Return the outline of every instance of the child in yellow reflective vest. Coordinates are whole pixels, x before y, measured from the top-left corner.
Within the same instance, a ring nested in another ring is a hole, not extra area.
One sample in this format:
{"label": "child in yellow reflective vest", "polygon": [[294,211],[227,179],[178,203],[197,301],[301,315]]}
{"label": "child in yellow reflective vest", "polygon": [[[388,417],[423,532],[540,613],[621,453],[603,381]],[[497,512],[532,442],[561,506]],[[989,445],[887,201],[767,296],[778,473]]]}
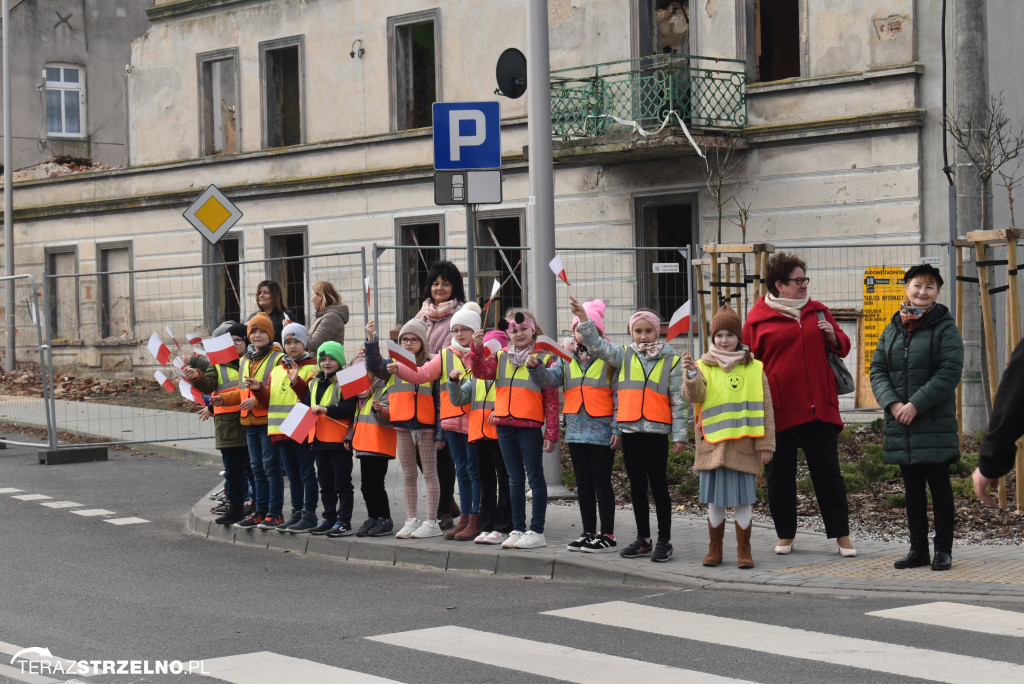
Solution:
{"label": "child in yellow reflective vest", "polygon": [[714,316],[711,323],[712,345],[696,364],[688,352],[681,353],[681,361],[687,375],[682,389],[683,397],[696,405],[695,467],[700,473],[700,501],[708,503],[709,551],[702,564],[711,567],[721,564],[727,507],[734,507],[737,544],[737,567],[753,568],[750,541],[756,476],[764,465],[771,461],[776,446],[771,396],[768,381],[762,366],[742,343],[742,327],[739,315],[725,304]]}

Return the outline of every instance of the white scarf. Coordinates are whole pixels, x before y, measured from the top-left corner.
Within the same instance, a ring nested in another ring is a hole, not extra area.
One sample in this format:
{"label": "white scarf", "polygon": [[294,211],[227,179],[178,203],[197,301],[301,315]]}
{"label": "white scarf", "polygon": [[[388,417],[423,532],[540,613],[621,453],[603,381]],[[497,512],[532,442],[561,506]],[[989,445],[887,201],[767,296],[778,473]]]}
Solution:
{"label": "white scarf", "polygon": [[790,299],[773,296],[770,292],[765,295],[765,302],[771,308],[799,322],[802,308],[809,302],[809,296],[802,299]]}

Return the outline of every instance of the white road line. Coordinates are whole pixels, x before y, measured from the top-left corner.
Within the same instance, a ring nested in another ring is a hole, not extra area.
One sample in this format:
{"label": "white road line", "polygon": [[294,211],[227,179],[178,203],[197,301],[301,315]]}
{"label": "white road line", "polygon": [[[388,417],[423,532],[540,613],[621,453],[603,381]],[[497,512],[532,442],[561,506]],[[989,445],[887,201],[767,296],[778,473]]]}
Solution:
{"label": "white road line", "polygon": [[151,522],[148,520],[137,517],[125,517],[127,518],[104,519],[105,522],[116,525],[125,525]]}
{"label": "white road line", "polygon": [[[676,684],[680,682],[716,684],[734,683],[744,681],[701,672],[682,669],[610,655],[455,626],[440,627],[367,637],[371,640],[403,647],[479,662],[481,654],[494,653],[508,654],[507,665],[492,662],[488,664],[569,682],[593,684],[634,681],[646,684]],[[458,652],[453,652],[452,644],[459,644]]]}
{"label": "white road line", "polygon": [[52,497],[46,495],[38,494],[26,494],[22,495],[13,496],[12,498],[25,501],[39,501],[52,499]]}
{"label": "white road line", "polygon": [[837,635],[676,610],[665,609],[618,601],[548,611],[543,614],[691,640],[803,659],[942,682],[974,684],[980,681],[1024,681],[1024,666],[1011,663]]}
{"label": "white road line", "polygon": [[984,633],[1012,637],[1024,637],[1024,613],[992,608],[946,602],[934,602],[866,613],[866,615]]}
{"label": "white road line", "polygon": [[104,509],[84,509],[82,510],[73,510],[71,513],[82,516],[91,517],[111,515],[115,515],[115,512]]}
{"label": "white road line", "polygon": [[0,488],[0,494],[11,494],[23,491],[23,490],[16,488],[12,488],[9,487],[5,488]]}
{"label": "white road line", "polygon": [[42,506],[57,509],[80,507],[84,505],[76,502],[68,501],[48,501],[44,502],[40,502]]}
{"label": "white road line", "polygon": [[41,675],[22,671],[20,666],[13,666],[0,663],[0,677],[4,677],[29,684],[64,684],[60,680],[54,679]]}
{"label": "white road line", "polygon": [[386,679],[315,662],[264,651],[219,658],[203,660],[203,668],[206,675],[220,680],[240,684],[276,684],[287,681],[301,682],[311,684],[345,682],[345,684],[395,684],[398,680]]}

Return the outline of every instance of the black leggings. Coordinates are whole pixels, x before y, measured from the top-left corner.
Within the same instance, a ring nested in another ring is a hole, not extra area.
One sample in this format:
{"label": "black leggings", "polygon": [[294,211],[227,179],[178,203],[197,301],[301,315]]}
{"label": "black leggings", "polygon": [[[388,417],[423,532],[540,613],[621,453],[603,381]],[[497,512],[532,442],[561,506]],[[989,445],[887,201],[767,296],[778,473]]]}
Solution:
{"label": "black leggings", "polygon": [[478,470],[481,490],[480,501],[480,529],[484,531],[496,531],[508,534],[513,528],[508,475],[498,440],[482,439],[472,443],[478,460]]}
{"label": "black leggings", "polygon": [[600,533],[610,535],[614,534],[614,496],[611,481],[611,475],[614,458],[614,451],[607,445],[580,443],[569,443],[568,446],[577,485],[577,495],[584,532],[594,535],[597,531],[597,514],[599,510],[601,524]]}
{"label": "black leggings", "polygon": [[950,481],[948,463],[923,463],[925,464],[900,465],[905,487],[906,508],[911,548],[924,553],[928,552],[928,507],[926,487],[931,490],[933,514],[935,525],[934,547],[937,552],[951,553],[954,533],[955,517],[954,497]]}
{"label": "black leggings", "polygon": [[359,456],[361,477],[361,492],[363,496],[369,518],[391,518],[390,507],[385,485],[385,480],[388,468],[390,457],[372,456]]}
{"label": "black leggings", "polygon": [[668,542],[671,538],[671,500],[669,495],[667,481],[668,435],[664,434],[634,433],[624,433],[622,440],[625,465],[630,481],[632,501],[638,537],[646,539],[651,537],[648,492],[648,482],[654,500],[658,526],[658,540]]}

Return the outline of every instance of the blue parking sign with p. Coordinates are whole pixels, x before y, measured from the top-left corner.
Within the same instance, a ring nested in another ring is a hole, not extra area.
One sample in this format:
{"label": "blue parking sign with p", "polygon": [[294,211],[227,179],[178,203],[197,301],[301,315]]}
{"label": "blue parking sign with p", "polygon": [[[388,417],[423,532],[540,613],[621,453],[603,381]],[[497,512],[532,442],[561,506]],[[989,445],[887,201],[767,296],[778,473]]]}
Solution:
{"label": "blue parking sign with p", "polygon": [[460,103],[434,103],[432,109],[433,114],[434,168],[440,170],[483,169],[498,169],[501,165],[500,124],[500,110],[498,102],[464,102]]}

